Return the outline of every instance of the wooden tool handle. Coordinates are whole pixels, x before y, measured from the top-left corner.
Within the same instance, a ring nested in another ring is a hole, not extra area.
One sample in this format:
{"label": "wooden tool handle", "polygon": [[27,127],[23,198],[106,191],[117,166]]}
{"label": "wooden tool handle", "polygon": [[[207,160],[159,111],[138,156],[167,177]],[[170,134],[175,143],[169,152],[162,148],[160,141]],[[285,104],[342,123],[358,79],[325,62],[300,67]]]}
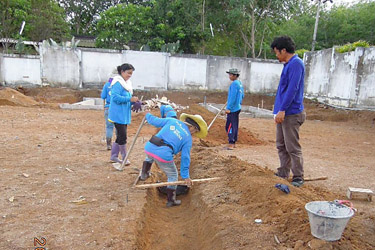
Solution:
{"label": "wooden tool handle", "polygon": [[313,181],[322,180],[326,180],[329,178],[326,176],[322,176],[320,177],[307,177],[303,180],[306,181]]}
{"label": "wooden tool handle", "polygon": [[[182,184],[183,185],[187,183],[184,181],[176,181],[174,182],[165,182],[155,183],[149,184],[135,185],[135,187],[140,188],[149,188],[153,187],[170,186],[178,185]],[[217,180],[221,179],[219,178],[221,177],[214,177],[214,178],[196,179],[192,179],[192,181],[193,183],[202,182]]]}

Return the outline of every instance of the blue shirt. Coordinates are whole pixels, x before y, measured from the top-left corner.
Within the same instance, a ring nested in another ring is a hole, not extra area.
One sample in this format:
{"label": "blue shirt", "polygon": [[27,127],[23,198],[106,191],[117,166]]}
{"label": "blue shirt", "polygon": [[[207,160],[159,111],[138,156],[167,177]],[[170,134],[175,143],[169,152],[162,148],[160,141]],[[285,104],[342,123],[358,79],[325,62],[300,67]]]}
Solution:
{"label": "blue shirt", "polygon": [[161,118],[172,117],[177,117],[177,113],[176,112],[171,105],[161,105],[160,110]]}
{"label": "blue shirt", "polygon": [[111,84],[110,82],[106,82],[104,86],[103,87],[101,94],[101,98],[105,100],[105,108],[108,108],[110,103],[110,84]]}
{"label": "blue shirt", "polygon": [[172,146],[173,150],[167,146],[157,146],[149,142],[146,143],[145,148],[146,153],[150,155],[163,162],[169,162],[173,161],[173,156],[181,152],[181,159],[180,174],[183,179],[190,178],[189,172],[190,164],[190,153],[192,145],[192,139],[190,131],[187,125],[181,121],[177,119],[171,118],[159,118],[149,113],[146,116],[147,122],[155,127],[162,128],[156,135],[158,137],[164,140],[164,142]]}
{"label": "blue shirt", "polygon": [[235,112],[240,110],[241,108],[242,100],[244,97],[244,90],[242,84],[239,80],[234,80],[231,84],[228,91],[227,105],[226,109],[232,111],[230,112]]}
{"label": "blue shirt", "polygon": [[290,115],[297,114],[302,112],[304,108],[303,103],[304,87],[305,67],[302,60],[295,54],[284,66],[281,75],[279,84],[276,95],[273,114],[276,114],[280,111],[285,111],[285,115]]}
{"label": "blue shirt", "polygon": [[108,114],[108,120],[115,123],[122,124],[130,124],[131,122],[131,108],[132,102],[131,104],[130,100],[132,96],[128,91],[124,89],[120,83],[121,82],[117,82],[111,87],[110,92],[110,96],[111,96],[109,109]]}

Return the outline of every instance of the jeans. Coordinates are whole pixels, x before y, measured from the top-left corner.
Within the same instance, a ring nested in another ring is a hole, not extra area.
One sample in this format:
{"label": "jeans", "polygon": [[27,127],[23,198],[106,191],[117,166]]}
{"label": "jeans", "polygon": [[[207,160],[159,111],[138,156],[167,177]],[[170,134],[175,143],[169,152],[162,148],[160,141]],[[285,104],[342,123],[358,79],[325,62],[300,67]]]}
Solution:
{"label": "jeans", "polygon": [[[178,172],[175,164],[174,161],[170,162],[161,162],[149,155],[146,155],[146,157],[145,161],[146,161],[152,164],[155,161],[161,170],[167,175],[168,181],[169,182],[179,181],[178,180]],[[167,186],[168,189],[172,189],[176,190],[177,186],[175,185],[171,186]]]}
{"label": "jeans", "polygon": [[112,138],[114,125],[113,123],[108,121],[108,108],[105,108],[104,111],[104,115],[106,127],[106,138]]}

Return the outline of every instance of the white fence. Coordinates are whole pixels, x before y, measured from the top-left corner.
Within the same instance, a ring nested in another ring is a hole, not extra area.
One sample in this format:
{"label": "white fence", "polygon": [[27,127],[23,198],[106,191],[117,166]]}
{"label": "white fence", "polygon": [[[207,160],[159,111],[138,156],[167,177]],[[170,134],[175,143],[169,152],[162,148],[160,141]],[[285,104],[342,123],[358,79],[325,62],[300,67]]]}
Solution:
{"label": "white fence", "polygon": [[[237,68],[241,70],[240,78],[246,92],[257,93],[268,93],[272,94],[276,92],[281,71],[283,66],[275,60],[270,60],[194,55],[172,55],[168,53],[112,50],[100,49],[66,49],[40,46],[40,56],[20,56],[0,54],[0,83],[7,85],[39,85],[47,83],[53,86],[62,86],[74,88],[101,87],[108,79],[110,74],[115,67],[126,62],[131,63],[136,69],[133,75],[132,80],[135,89],[188,89],[227,90],[229,86],[230,81],[226,72],[229,68]],[[335,105],[346,107],[375,108],[375,48],[358,48],[354,51],[342,54],[337,53],[332,49],[306,53],[304,59],[306,67],[305,88],[305,95]]]}

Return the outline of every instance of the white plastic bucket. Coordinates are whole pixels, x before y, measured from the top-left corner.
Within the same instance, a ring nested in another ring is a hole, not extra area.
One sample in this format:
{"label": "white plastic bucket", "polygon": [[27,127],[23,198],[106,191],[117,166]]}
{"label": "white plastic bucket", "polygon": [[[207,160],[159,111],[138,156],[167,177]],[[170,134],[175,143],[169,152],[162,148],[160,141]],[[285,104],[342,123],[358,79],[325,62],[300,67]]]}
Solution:
{"label": "white plastic bucket", "polygon": [[314,201],[306,204],[305,207],[308,213],[309,221],[312,235],[317,238],[328,241],[335,241],[340,239],[343,232],[350,218],[354,215],[354,211],[350,208],[346,206],[333,202],[325,201]]}

